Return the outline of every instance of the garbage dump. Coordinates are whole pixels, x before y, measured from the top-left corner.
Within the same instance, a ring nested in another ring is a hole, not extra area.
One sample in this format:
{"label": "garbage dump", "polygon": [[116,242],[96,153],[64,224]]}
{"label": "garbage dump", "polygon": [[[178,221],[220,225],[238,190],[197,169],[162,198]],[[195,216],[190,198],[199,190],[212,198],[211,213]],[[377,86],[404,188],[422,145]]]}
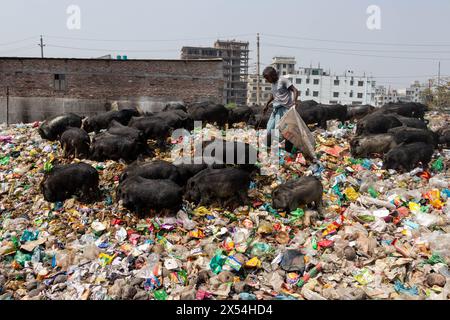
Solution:
{"label": "garbage dump", "polygon": [[[279,148],[279,166],[261,160],[256,165],[267,174],[250,174],[246,202],[233,207],[184,201],[173,214],[139,215],[127,209],[117,192],[121,176],[128,164],[122,160],[66,159],[58,141],[43,140],[38,131],[39,123],[1,126],[0,139],[0,300],[67,299],[88,300],[131,299],[139,300],[218,299],[252,300],[267,299],[283,300],[366,299],[447,300],[450,296],[450,149],[434,149],[427,167],[419,160],[411,170],[384,168],[382,152],[353,158],[349,142],[356,136],[357,123],[351,121],[342,123],[333,120],[328,122],[327,130],[318,127],[314,130],[316,162],[307,161],[299,150],[289,153]],[[99,173],[98,196],[94,201],[85,201],[76,195],[70,195],[63,200],[47,203],[39,185],[55,166],[80,162],[90,165]],[[274,209],[272,194],[277,187],[304,176],[314,176],[323,187],[321,208],[298,201],[298,208]],[[169,148],[159,148],[160,141],[149,159],[172,161],[171,152],[183,139],[171,139]],[[192,130],[192,136],[205,135],[223,139],[224,133],[222,122],[219,127],[211,124]],[[450,115],[430,112],[425,115],[430,129],[436,130],[449,123]],[[246,143],[239,131],[248,127],[240,122],[233,137]]]}

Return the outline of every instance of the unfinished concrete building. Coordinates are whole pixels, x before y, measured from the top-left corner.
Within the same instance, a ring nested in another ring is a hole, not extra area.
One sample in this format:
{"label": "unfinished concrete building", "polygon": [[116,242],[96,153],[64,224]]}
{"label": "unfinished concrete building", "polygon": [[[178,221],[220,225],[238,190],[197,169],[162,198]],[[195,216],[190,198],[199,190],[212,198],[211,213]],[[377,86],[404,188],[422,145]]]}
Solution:
{"label": "unfinished concrete building", "polygon": [[247,101],[247,80],[248,72],[249,50],[249,42],[233,41],[227,41],[217,40],[214,45],[214,47],[182,47],[181,59],[201,59],[222,58],[223,62],[225,86],[224,87],[224,103],[235,103],[238,105],[244,105]]}

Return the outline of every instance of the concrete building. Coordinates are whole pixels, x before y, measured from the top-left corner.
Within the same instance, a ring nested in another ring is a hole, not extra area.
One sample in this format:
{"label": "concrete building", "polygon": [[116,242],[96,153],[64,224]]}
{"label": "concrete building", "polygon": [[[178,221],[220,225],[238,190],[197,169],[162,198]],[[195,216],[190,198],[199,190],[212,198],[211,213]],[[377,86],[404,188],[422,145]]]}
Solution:
{"label": "concrete building", "polygon": [[406,88],[405,93],[405,97],[404,102],[409,102],[424,103],[422,93],[428,86],[425,84],[421,84],[419,81],[415,81],[409,88]]}
{"label": "concrete building", "polygon": [[223,74],[225,82],[223,95],[224,97],[224,103],[235,103],[239,105],[245,104],[247,99],[247,80],[248,72],[249,50],[249,42],[231,41],[216,40],[214,47],[183,47],[181,51],[181,59],[200,59],[219,58],[223,59]]}
{"label": "concrete building", "polygon": [[203,60],[127,60],[93,59],[42,58],[0,58],[0,122],[16,123],[40,120],[64,112],[72,112],[88,116],[105,110],[107,104],[117,100],[119,107],[129,107],[138,105],[145,111],[157,110],[169,102],[192,102],[208,100],[221,103],[223,91],[223,64],[221,59]]}
{"label": "concrete building", "polygon": [[374,106],[379,107],[385,105],[383,104],[400,102],[400,93],[395,89],[387,88],[383,86],[379,86],[376,88],[375,101]]}
{"label": "concrete building", "polygon": [[375,99],[375,106],[380,107],[387,103],[406,102],[424,103],[422,92],[430,85],[422,84],[418,81],[414,81],[408,88],[398,89],[387,89],[383,86],[378,86],[376,90]]}
{"label": "concrete building", "polygon": [[[257,75],[255,74],[250,74],[249,76],[248,74],[247,89],[247,105],[251,106],[257,104]],[[267,101],[269,99],[271,92],[271,84],[267,82],[264,78],[265,77],[260,76],[260,104],[264,105]]]}
{"label": "concrete building", "polygon": [[282,76],[284,75],[293,74],[295,73],[295,69],[296,63],[295,57],[286,57],[276,56],[278,57],[273,57],[271,65],[277,70],[278,74]]}
{"label": "concrete building", "polygon": [[328,104],[358,105],[363,104],[374,104],[375,92],[375,81],[371,77],[363,75],[359,76],[355,75],[351,72],[347,72],[342,75],[332,74],[323,70],[322,68],[304,67],[297,70],[296,74],[290,74],[286,75],[294,85],[300,92],[299,100],[313,100],[319,103]]}

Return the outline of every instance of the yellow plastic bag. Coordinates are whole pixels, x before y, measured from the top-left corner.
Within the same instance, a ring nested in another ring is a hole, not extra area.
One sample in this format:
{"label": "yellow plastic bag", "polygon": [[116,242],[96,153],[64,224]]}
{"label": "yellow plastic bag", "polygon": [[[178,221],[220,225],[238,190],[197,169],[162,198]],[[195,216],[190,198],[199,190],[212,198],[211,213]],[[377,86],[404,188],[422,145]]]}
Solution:
{"label": "yellow plastic bag", "polygon": [[349,187],[344,190],[344,193],[349,200],[352,201],[352,202],[357,200],[359,196],[359,194],[353,187]]}
{"label": "yellow plastic bag", "polygon": [[420,212],[420,206],[421,208],[420,204],[413,202],[409,202],[408,206],[410,211],[414,213],[416,213]]}
{"label": "yellow plastic bag", "polygon": [[254,257],[252,258],[245,263],[245,266],[249,268],[260,268],[261,266],[261,261],[256,257]]}

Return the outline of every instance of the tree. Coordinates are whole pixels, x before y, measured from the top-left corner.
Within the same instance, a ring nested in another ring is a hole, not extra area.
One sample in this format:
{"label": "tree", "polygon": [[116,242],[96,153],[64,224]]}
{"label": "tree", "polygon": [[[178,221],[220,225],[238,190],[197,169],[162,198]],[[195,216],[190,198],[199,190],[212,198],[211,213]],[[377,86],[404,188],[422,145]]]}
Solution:
{"label": "tree", "polygon": [[450,111],[450,81],[447,82],[436,87],[432,89],[428,88],[422,91],[421,96],[424,102],[430,109],[440,111]]}

